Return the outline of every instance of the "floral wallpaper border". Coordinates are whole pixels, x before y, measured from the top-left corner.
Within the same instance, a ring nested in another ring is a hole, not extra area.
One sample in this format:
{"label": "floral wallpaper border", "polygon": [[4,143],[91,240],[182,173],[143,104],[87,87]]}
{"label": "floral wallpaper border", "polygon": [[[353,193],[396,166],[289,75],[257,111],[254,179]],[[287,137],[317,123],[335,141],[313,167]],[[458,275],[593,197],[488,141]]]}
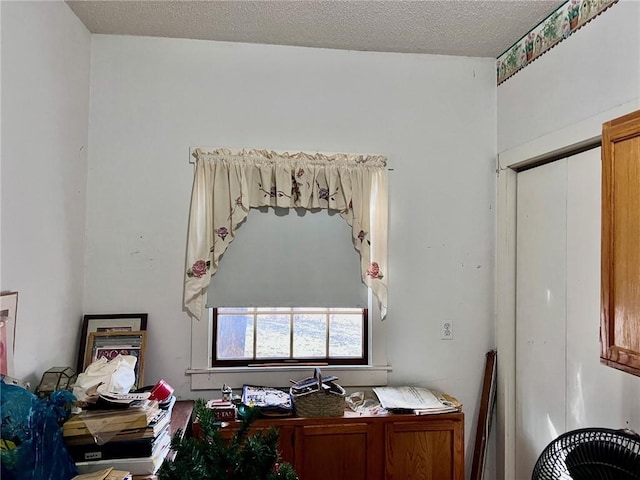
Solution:
{"label": "floral wallpaper border", "polygon": [[619,0],[569,0],[560,6],[539,24],[501,55],[497,59],[497,84],[499,85],[523,68],[587,23]]}

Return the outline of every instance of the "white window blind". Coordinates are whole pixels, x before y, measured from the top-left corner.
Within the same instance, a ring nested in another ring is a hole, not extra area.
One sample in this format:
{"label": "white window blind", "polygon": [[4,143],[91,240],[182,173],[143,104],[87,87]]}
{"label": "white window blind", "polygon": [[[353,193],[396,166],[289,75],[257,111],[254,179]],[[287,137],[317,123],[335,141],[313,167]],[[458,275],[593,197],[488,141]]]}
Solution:
{"label": "white window blind", "polygon": [[266,208],[249,210],[248,219],[238,228],[233,247],[226,251],[216,273],[212,278],[207,293],[207,306],[358,307],[367,307],[368,288],[361,281],[360,257],[352,242],[351,228],[337,213],[324,209],[312,212],[304,209]]}

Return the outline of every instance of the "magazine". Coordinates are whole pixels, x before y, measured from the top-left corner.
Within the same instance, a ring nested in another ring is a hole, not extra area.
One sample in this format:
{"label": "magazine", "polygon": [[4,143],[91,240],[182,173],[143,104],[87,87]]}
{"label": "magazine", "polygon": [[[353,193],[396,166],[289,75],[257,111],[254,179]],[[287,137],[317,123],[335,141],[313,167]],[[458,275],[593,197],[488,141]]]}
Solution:
{"label": "magazine", "polygon": [[242,404],[259,408],[260,413],[266,416],[289,416],[293,414],[293,402],[290,393],[271,387],[243,385]]}

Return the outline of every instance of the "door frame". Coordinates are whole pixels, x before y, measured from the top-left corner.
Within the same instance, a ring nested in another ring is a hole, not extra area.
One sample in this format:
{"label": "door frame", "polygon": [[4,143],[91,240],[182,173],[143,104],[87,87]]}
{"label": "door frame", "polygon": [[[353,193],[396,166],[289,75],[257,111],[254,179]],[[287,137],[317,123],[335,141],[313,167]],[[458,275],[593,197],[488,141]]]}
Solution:
{"label": "door frame", "polygon": [[516,322],[516,224],[517,173],[524,169],[550,162],[601,145],[602,123],[632,112],[640,108],[640,98],[632,101],[600,113],[587,119],[538,138],[522,145],[499,153],[497,157],[497,194],[496,207],[497,211],[496,252],[496,295],[495,302],[496,318],[497,372],[497,399],[496,468],[498,480],[510,480],[515,478],[515,446],[516,392],[515,388],[516,366],[515,338]]}

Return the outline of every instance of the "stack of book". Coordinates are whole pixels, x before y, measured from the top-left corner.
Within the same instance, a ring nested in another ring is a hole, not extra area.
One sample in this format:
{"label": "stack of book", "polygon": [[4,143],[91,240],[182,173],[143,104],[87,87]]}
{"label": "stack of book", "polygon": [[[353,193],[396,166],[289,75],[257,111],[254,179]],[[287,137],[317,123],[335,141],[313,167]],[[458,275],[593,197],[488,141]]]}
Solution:
{"label": "stack of book", "polygon": [[116,470],[111,467],[95,472],[90,473],[86,474],[81,474],[76,476],[71,480],[132,480],[132,476],[129,472]]}
{"label": "stack of book", "polygon": [[219,399],[212,399],[207,402],[207,407],[215,411],[216,419],[221,422],[225,422],[234,421],[237,416],[237,410],[235,406],[231,401],[227,401]]}
{"label": "stack of book", "polygon": [[159,408],[157,402],[144,402],[143,405],[129,407],[125,409],[97,410],[90,411],[71,417],[62,427],[63,435],[68,450],[75,462],[79,473],[87,473],[99,471],[108,467],[129,472],[133,475],[148,475],[155,474],[168,454],[171,440],[170,433],[171,410]]}

